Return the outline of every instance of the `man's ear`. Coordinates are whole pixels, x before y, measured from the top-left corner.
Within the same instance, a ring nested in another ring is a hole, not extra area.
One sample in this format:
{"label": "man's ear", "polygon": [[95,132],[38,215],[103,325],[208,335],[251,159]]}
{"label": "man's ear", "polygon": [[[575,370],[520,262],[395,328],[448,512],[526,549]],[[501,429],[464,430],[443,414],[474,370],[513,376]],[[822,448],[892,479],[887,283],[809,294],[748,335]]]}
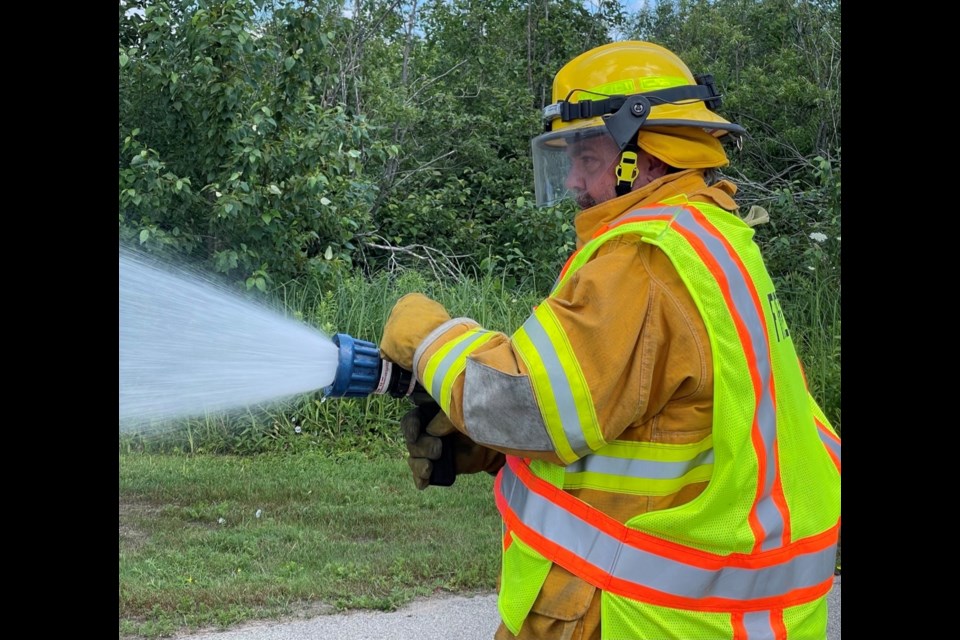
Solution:
{"label": "man's ear", "polygon": [[651,181],[659,178],[668,173],[670,167],[664,161],[659,158],[648,153],[644,152],[645,160],[647,164],[646,168],[646,172]]}
{"label": "man's ear", "polygon": [[660,159],[642,150],[638,155],[637,161],[638,177],[633,184],[632,190],[640,188],[661,177],[667,174],[670,166]]}

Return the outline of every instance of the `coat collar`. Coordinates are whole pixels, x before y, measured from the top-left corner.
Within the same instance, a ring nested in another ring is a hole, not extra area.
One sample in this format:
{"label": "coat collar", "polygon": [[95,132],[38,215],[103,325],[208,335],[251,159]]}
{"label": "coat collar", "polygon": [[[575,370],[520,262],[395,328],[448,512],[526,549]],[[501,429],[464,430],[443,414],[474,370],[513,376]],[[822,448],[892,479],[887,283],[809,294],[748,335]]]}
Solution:
{"label": "coat collar", "polygon": [[736,193],[736,186],[725,179],[709,186],[705,183],[701,170],[692,169],[666,175],[641,188],[619,197],[604,202],[578,213],[574,220],[577,237],[577,249],[590,240],[598,229],[633,208],[656,203],[671,197],[685,195],[692,201],[707,202],[732,212],[738,208],[732,196]]}

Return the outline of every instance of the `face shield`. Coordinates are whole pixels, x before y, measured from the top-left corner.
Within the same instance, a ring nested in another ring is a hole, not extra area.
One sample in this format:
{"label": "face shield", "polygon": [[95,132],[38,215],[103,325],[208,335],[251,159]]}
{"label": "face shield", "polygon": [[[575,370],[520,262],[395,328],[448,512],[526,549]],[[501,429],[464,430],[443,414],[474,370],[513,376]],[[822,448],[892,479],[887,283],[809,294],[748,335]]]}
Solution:
{"label": "face shield", "polygon": [[567,186],[568,178],[574,169],[580,175],[590,177],[601,171],[613,171],[611,163],[615,163],[620,150],[602,123],[591,126],[576,128],[566,128],[559,131],[544,133],[531,141],[536,201],[538,207],[551,206],[576,195],[575,191]]}
{"label": "face shield", "polygon": [[[533,139],[532,151],[535,179],[535,192],[538,206],[548,206],[556,203],[600,177],[599,171],[612,171],[621,152],[636,141],[637,133],[650,112],[650,103],[645,96],[611,96],[599,101],[587,100],[575,104],[564,101],[544,107],[543,120],[549,131]],[[555,129],[556,125],[565,122],[573,123]],[[630,178],[626,182],[629,189]]]}

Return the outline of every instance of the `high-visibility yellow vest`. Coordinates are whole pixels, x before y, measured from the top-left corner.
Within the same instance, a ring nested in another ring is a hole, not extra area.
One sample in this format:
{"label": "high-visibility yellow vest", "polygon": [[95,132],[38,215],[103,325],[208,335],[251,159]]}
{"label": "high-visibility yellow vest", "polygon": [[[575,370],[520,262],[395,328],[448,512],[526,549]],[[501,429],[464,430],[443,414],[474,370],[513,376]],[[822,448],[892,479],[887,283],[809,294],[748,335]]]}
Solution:
{"label": "high-visibility yellow vest", "polygon": [[[793,343],[751,229],[737,217],[713,205],[681,201],[636,209],[607,225],[566,264],[554,292],[607,241],[629,233],[662,249],[680,273],[705,321],[716,371],[712,438],[680,452],[634,443],[601,443],[591,400],[577,363],[547,305],[541,305],[512,339],[528,366],[544,422],[562,458],[577,460],[579,474],[589,474],[611,490],[655,482],[710,482],[702,494],[683,506],[644,513],[622,524],[563,490],[572,475],[567,467],[509,456],[495,483],[496,500],[506,527],[499,608],[505,625],[517,634],[554,562],[602,590],[601,633],[604,640],[787,639],[826,638],[826,595],[832,587],[840,518],[840,439],[807,389]],[[465,336],[467,342],[484,338],[483,331]],[[437,375],[437,391],[446,375]]]}

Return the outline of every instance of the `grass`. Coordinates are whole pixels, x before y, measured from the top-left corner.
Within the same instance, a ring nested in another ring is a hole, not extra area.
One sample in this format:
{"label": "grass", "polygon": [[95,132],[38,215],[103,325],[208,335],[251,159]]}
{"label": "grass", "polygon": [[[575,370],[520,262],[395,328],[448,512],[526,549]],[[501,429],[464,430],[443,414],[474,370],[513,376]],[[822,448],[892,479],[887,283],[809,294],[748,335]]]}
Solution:
{"label": "grass", "polygon": [[461,476],[453,487],[417,491],[399,451],[395,458],[368,459],[359,454],[334,460],[314,453],[250,457],[120,454],[120,633],[128,637],[158,638],[185,629],[230,625],[253,619],[356,608],[392,610],[417,597],[444,591],[467,592],[493,590],[499,569],[499,518],[493,505],[491,476]]}

